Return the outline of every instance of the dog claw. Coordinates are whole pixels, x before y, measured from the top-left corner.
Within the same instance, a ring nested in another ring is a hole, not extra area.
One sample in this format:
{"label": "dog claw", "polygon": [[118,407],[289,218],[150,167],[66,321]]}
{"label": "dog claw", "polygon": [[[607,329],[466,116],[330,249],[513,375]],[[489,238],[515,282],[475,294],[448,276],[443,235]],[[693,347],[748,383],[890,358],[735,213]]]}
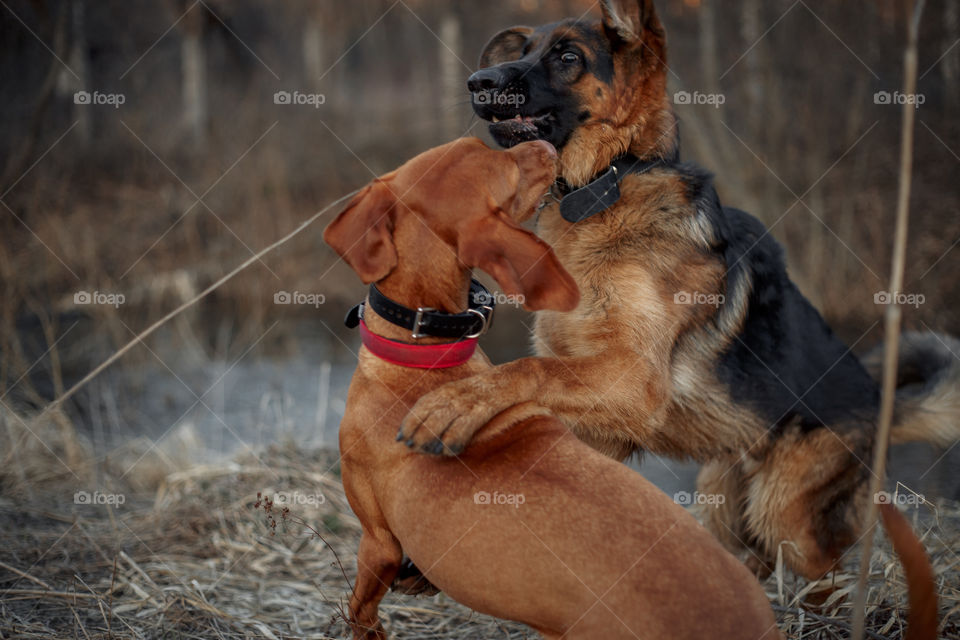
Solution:
{"label": "dog claw", "polygon": [[406,447],[413,449],[415,445],[415,442],[412,437],[405,442]]}
{"label": "dog claw", "polygon": [[440,439],[436,439],[431,442],[423,446],[423,451],[431,454],[438,455],[442,453],[444,449],[444,443]]}
{"label": "dog claw", "polygon": [[399,442],[404,439],[404,434],[402,428],[397,432],[396,439],[396,441]]}

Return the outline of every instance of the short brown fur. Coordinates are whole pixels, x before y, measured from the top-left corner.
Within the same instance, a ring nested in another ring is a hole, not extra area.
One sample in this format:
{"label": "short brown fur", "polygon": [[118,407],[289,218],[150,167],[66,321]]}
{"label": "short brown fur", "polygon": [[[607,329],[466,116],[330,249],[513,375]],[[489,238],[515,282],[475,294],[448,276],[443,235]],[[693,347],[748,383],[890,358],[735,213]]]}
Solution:
{"label": "short brown fur", "polygon": [[[346,414],[340,426],[342,473],[347,496],[363,527],[356,584],[349,605],[354,638],[386,638],[376,609],[407,553],[432,582],[453,598],[477,610],[528,624],[548,638],[584,639],[649,638],[779,638],[767,597],[748,571],[682,509],[642,477],[581,443],[555,418],[532,401],[514,405],[485,423],[460,459],[425,457],[394,441],[401,419],[421,396],[448,383],[492,369],[480,351],[464,366],[424,371],[386,363],[364,348],[350,387]],[[395,300],[410,307],[429,305],[452,313],[464,310],[471,265],[493,272],[504,288],[516,286],[532,308],[576,306],[578,293],[553,253],[532,234],[513,225],[512,218],[529,215],[554,174],[529,177],[531,164],[551,164],[541,143],[529,143],[505,152],[491,151],[474,139],[458,141],[426,152],[358,196],[325,233],[325,239],[368,281],[378,274],[378,288]],[[368,310],[364,316],[372,332],[396,340],[409,340],[409,334]],[[477,490],[524,495],[522,507],[474,503]],[[479,225],[503,232],[496,251],[476,230]],[[366,247],[370,255],[359,255],[356,247]],[[524,163],[520,179],[511,178]]]}

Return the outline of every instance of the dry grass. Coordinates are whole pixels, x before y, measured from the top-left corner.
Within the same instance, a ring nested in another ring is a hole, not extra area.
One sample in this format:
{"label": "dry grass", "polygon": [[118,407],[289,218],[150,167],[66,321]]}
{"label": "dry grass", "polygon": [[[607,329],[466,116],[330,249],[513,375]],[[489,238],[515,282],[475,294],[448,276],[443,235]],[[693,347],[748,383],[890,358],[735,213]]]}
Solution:
{"label": "dry grass", "polygon": [[[18,456],[0,459],[0,638],[76,637],[81,638],[344,638],[349,634],[342,615],[355,571],[355,550],[361,529],[343,494],[336,452],[322,450],[306,453],[292,445],[273,447],[258,458],[253,455],[216,465],[176,467],[176,448],[169,445],[158,450],[132,445],[99,462],[59,419],[40,426],[6,414],[0,436],[8,442],[19,441]],[[843,570],[819,582],[806,582],[780,570],[764,584],[781,626],[789,638],[839,638],[848,636],[855,579],[854,553]],[[441,595],[431,599],[389,595],[380,610],[394,638],[537,638],[527,627],[477,614]],[[960,638],[960,504],[940,504],[912,512],[935,567],[941,600],[942,638]],[[901,638],[906,614],[903,574],[885,538],[880,537],[873,558],[867,618],[871,638]],[[287,495],[294,521],[279,519],[274,531],[269,516],[253,507],[258,493]],[[127,502],[117,507],[74,504],[74,490],[124,493]],[[48,450],[26,430],[27,426],[48,443],[62,443]]]}

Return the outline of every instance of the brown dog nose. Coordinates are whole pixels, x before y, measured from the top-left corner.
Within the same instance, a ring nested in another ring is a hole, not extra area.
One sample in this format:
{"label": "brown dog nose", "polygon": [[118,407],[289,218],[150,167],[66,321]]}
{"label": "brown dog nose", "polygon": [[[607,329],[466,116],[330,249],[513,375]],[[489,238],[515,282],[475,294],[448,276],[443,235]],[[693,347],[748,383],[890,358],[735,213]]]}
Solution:
{"label": "brown dog nose", "polygon": [[546,151],[551,158],[557,158],[558,153],[554,145],[547,141],[543,140],[536,140],[529,143],[532,144],[542,146]]}

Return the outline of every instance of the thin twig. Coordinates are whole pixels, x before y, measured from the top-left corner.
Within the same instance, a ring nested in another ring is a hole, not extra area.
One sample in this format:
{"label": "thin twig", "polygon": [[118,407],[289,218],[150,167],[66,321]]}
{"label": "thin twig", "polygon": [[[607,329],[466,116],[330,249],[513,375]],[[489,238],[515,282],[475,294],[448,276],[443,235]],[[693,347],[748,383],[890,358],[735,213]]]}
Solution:
{"label": "thin twig", "polygon": [[185,302],[152,324],[100,364],[64,393],[49,404],[43,411],[42,415],[59,406],[73,395],[82,387],[160,327],[208,295],[251,265],[290,240],[319,218],[329,210],[356,194],[357,189],[334,201],[310,217],[286,235],[257,252],[191,299]]}
{"label": "thin twig", "polygon": [[22,578],[26,579],[48,590],[53,588],[45,582],[31,575],[3,562],[0,562],[0,567],[18,575]]}
{"label": "thin twig", "polygon": [[[885,339],[881,402],[878,433],[875,443],[870,495],[865,523],[865,531],[870,532],[864,538],[856,598],[853,614],[853,640],[863,640],[865,625],[867,584],[873,539],[872,532],[877,523],[878,513],[876,495],[884,489],[886,459],[893,416],[901,320],[901,309],[897,302],[904,278],[913,156],[915,107],[908,99],[902,107],[900,166],[895,232],[890,285],[891,299],[885,314]],[[904,55],[905,93],[912,96],[916,93],[917,77],[917,48],[919,24],[925,0],[918,0],[913,6],[912,17],[908,26],[908,43]]]}

